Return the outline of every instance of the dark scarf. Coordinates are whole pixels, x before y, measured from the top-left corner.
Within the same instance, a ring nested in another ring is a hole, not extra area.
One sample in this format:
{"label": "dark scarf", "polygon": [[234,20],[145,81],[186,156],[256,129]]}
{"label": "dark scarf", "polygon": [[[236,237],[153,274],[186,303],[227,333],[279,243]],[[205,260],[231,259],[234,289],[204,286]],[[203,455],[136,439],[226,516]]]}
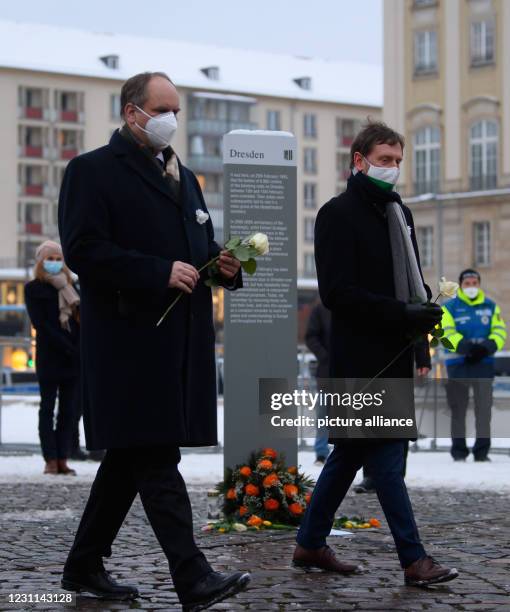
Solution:
{"label": "dark scarf", "polygon": [[387,218],[386,205],[391,202],[397,202],[402,205],[402,201],[400,196],[397,192],[384,190],[382,189],[362,172],[358,172],[355,174],[351,174],[347,182],[347,191],[355,191],[358,196],[366,203],[374,207],[380,216]]}

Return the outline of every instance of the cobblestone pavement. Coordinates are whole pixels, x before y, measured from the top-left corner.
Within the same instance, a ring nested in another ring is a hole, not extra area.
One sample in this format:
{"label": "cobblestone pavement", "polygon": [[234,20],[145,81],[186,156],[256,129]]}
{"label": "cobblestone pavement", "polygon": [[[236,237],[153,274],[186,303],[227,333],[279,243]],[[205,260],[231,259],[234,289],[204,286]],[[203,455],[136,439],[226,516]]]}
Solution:
{"label": "cobblestone pavement", "polygon": [[[381,529],[360,531],[350,538],[330,538],[330,543],[346,560],[363,562],[365,573],[348,578],[321,572],[308,573],[290,568],[289,562],[293,548],[293,534],[277,532],[250,533],[226,535],[200,533],[199,528],[204,522],[206,501],[205,487],[191,487],[191,492],[199,544],[217,570],[252,570],[253,579],[251,588],[233,599],[215,606],[214,610],[304,611],[309,610],[510,610],[510,539],[509,496],[491,492],[448,492],[441,490],[412,490],[411,494],[422,536],[429,552],[445,563],[456,566],[461,572],[460,579],[428,590],[405,587],[388,529],[384,521]],[[0,509],[0,610],[8,610],[7,594],[15,592],[58,592],[62,566],[88,493],[89,484],[52,484],[1,484]],[[78,610],[179,610],[165,560],[145,517],[140,502],[136,501],[116,541],[113,557],[106,564],[117,578],[138,584],[142,597],[132,604],[108,602],[82,596],[77,597]],[[383,517],[376,497],[350,495],[342,507],[342,514]],[[65,604],[52,607],[25,607],[21,609],[63,609]]]}

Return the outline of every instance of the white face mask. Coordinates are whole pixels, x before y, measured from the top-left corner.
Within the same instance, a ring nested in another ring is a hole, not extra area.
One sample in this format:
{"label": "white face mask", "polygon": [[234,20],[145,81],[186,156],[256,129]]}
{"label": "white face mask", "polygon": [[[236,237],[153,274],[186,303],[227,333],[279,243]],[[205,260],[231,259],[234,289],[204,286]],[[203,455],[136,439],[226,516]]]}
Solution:
{"label": "white face mask", "polygon": [[398,181],[400,173],[400,169],[397,167],[382,167],[373,165],[365,158],[364,158],[369,167],[366,174],[376,182],[382,189],[391,190]]}
{"label": "white face mask", "polygon": [[136,105],[135,105],[138,110],[150,118],[143,129],[136,121],[135,125],[141,130],[147,134],[150,143],[155,149],[162,150],[169,146],[174,135],[177,129],[177,120],[174,112],[163,113],[153,117]]}
{"label": "white face mask", "polygon": [[462,290],[467,297],[471,299],[475,299],[478,295],[479,291],[479,287],[467,287],[462,289]]}

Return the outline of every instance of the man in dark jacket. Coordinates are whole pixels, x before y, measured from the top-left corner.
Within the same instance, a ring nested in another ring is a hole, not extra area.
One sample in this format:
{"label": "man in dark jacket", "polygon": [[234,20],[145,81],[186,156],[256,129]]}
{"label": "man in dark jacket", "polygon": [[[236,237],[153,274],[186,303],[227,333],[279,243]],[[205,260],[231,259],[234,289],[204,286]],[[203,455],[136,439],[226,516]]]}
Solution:
{"label": "man in dark jacket", "polygon": [[[351,175],[345,192],[329,201],[319,211],[315,227],[315,252],[320,296],[325,306],[331,310],[330,376],[340,379],[371,379],[380,375],[384,369],[384,379],[413,379],[413,349],[408,338],[429,332],[441,320],[441,308],[426,303],[431,291],[424,286],[420,268],[412,215],[393,188],[397,181],[404,145],[403,137],[381,123],[369,123],[357,136],[351,148]],[[335,439],[335,446],[321,473],[299,531],[293,561],[296,566],[311,566],[347,574],[358,570],[357,565],[341,562],[326,544],[336,511],[346,494],[359,468],[366,465],[374,479],[377,494],[392,533],[407,585],[426,585],[450,580],[458,575],[457,571],[441,566],[425,552],[418,533],[403,476],[405,440],[397,438],[376,439],[372,438]],[[403,397],[412,404],[412,387],[411,392]]]}
{"label": "man in dark jacket", "polygon": [[[313,353],[317,360],[317,365],[316,376],[318,388],[323,388],[329,375],[329,348],[331,321],[331,313],[319,300],[312,309],[309,318],[305,337],[305,341],[308,349]],[[328,431],[325,426],[324,428],[317,429],[316,439],[314,445],[317,465],[323,465],[329,454],[328,435]],[[325,406],[320,406],[316,416],[318,420],[326,415]]]}
{"label": "man in dark jacket", "polygon": [[[197,179],[178,159],[169,143],[177,127],[179,96],[169,77],[162,73],[142,73],[127,80],[121,90],[122,128],[114,133],[108,145],[73,159],[66,170],[60,194],[59,226],[66,262],[81,278],[82,381],[84,421],[88,449],[108,449],[100,467],[64,569],[63,589],[89,592],[108,598],[127,599],[139,596],[136,588],[117,584],[104,569],[102,557],[111,556],[111,546],[137,493],[168,561],[176,592],[185,610],[203,609],[245,587],[250,578],[245,572],[226,575],[214,572],[194,541],[191,508],[184,482],[179,472],[180,446],[200,446],[217,444],[216,413],[215,357],[211,291],[204,283],[208,271],[199,274],[196,270],[221,252],[217,282],[231,290],[242,286],[238,262],[218,246]],[[184,293],[160,326],[156,325],[163,312],[180,292]]]}

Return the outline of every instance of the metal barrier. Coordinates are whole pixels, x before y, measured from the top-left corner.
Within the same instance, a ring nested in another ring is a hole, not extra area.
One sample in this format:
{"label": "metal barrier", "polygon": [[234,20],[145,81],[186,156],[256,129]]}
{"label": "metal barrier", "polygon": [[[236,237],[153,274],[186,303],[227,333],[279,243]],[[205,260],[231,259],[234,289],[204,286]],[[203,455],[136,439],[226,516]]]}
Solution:
{"label": "metal barrier", "polygon": [[0,336],[0,446],[2,443],[2,407],[3,393],[4,367],[3,363],[4,359],[4,350],[6,346],[11,346],[27,348],[32,348],[32,339],[27,337],[5,336]]}

